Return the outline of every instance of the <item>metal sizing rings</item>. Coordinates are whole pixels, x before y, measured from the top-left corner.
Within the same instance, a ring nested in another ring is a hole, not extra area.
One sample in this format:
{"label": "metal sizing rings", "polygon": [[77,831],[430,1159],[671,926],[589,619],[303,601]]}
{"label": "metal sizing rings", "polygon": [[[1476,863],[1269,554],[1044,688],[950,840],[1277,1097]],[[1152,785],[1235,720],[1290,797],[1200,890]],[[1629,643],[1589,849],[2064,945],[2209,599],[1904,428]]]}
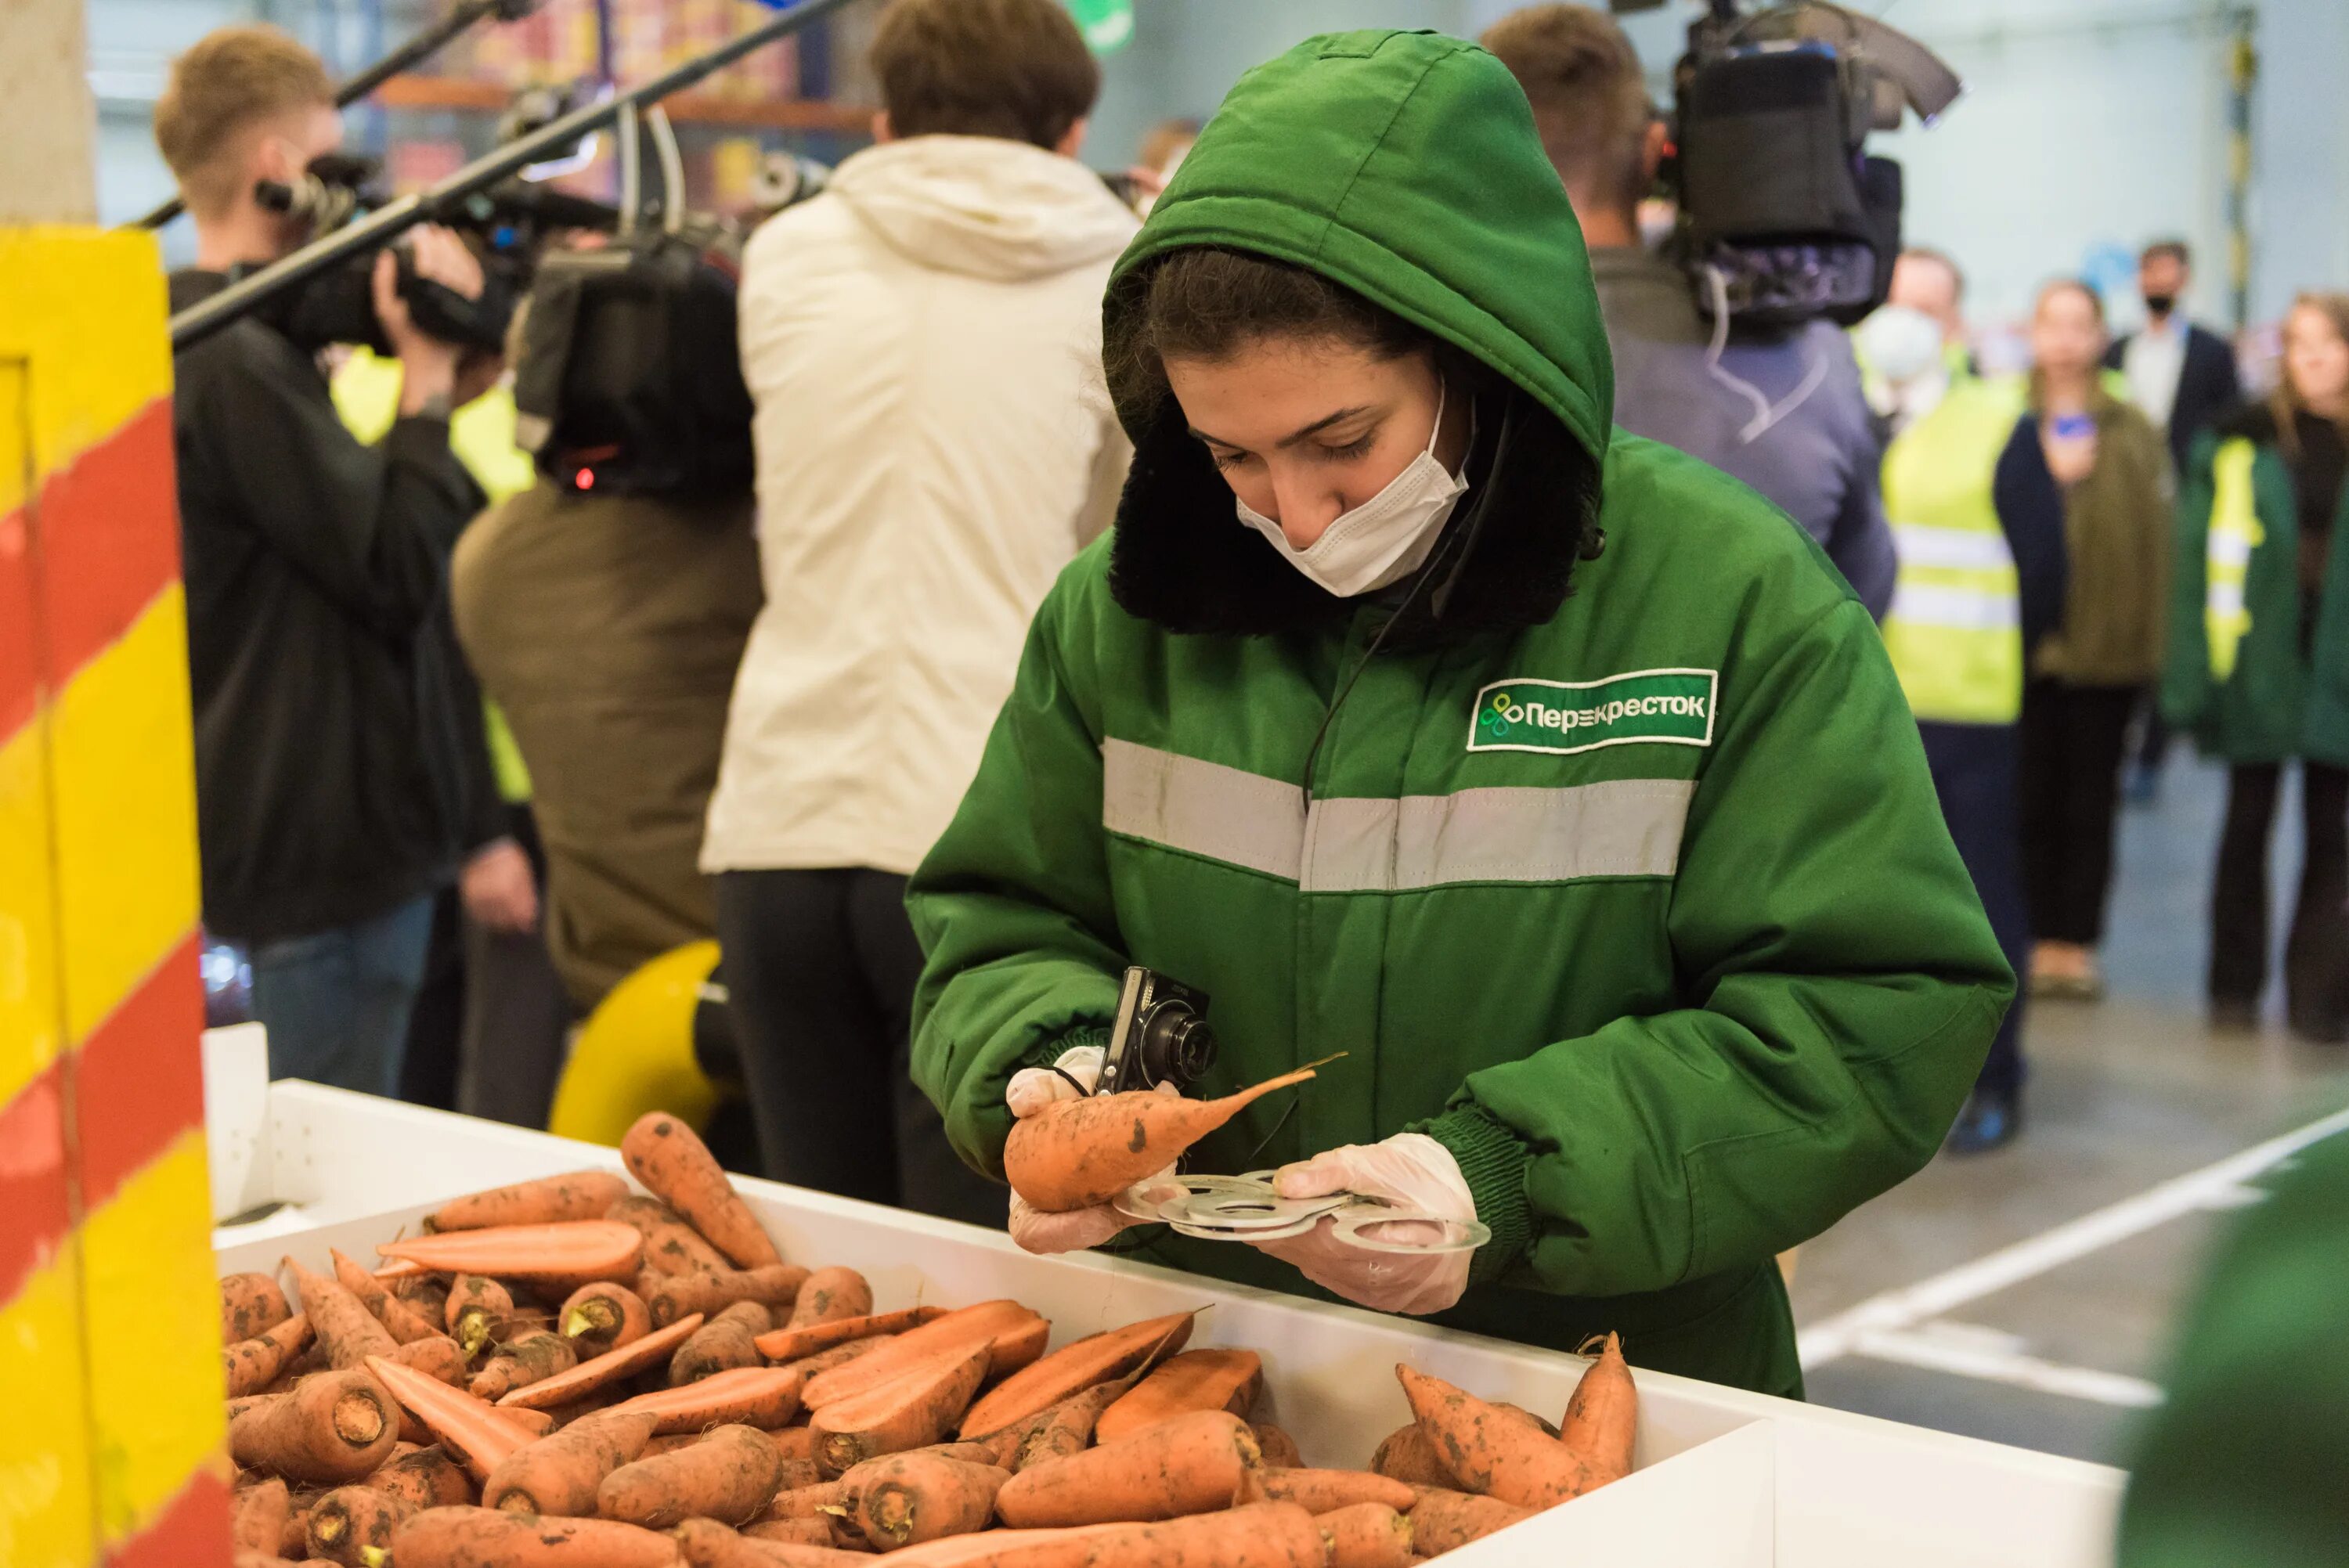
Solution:
{"label": "metal sizing rings", "polygon": [[[1178,1175],[1137,1183],[1112,1199],[1112,1206],[1122,1216],[1140,1222],[1166,1224],[1177,1233],[1199,1239],[1248,1242],[1277,1241],[1305,1234],[1328,1218],[1333,1241],[1366,1251],[1407,1255],[1428,1255],[1475,1250],[1490,1241],[1488,1226],[1399,1207],[1362,1193],[1341,1192],[1307,1199],[1285,1199],[1275,1192],[1269,1170],[1238,1176]],[[1384,1235],[1391,1227],[1411,1225],[1409,1234]]]}

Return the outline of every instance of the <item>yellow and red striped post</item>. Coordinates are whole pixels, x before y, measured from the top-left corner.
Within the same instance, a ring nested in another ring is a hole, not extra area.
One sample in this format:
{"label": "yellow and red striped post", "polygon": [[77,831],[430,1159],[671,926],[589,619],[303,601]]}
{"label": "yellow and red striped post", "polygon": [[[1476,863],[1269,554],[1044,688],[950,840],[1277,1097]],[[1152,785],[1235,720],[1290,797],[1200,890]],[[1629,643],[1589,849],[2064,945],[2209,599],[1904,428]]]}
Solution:
{"label": "yellow and red striped post", "polygon": [[196,964],[198,892],[191,734],[170,420],[171,367],[162,273],[151,237],[62,227],[0,230],[0,1561],[15,1568],[226,1568],[228,1490],[199,1054],[202,1006]]}

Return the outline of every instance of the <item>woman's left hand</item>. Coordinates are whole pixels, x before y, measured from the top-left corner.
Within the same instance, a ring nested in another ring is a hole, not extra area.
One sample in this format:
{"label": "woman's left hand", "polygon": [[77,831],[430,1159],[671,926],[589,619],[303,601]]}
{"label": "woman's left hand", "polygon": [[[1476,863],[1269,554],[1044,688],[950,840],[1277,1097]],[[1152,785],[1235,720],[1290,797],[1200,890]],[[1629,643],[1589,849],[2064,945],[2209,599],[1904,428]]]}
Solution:
{"label": "woman's left hand", "polygon": [[[1475,1204],[1454,1158],[1442,1143],[1423,1134],[1405,1133],[1369,1145],[1344,1146],[1278,1170],[1274,1189],[1283,1198],[1309,1198],[1349,1191],[1386,1200],[1400,1208],[1464,1222],[1475,1220]],[[1310,1232],[1283,1240],[1251,1243],[1262,1252],[1293,1264],[1310,1280],[1349,1299],[1379,1310],[1424,1315],[1444,1310],[1457,1303],[1469,1282],[1472,1251],[1410,1254],[1372,1251],[1338,1241],[1330,1220],[1323,1220]],[[1407,1241],[1413,1227],[1398,1223],[1393,1240]]]}

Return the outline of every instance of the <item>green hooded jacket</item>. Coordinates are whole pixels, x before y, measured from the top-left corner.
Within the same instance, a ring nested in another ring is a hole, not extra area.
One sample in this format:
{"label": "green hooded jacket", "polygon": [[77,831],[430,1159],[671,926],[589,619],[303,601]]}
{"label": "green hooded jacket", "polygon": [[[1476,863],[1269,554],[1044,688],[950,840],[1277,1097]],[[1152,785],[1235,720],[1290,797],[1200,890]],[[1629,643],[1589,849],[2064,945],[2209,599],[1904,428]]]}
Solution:
{"label": "green hooded jacket", "polygon": [[[2192,733],[2201,752],[2233,764],[2273,763],[2302,757],[2349,767],[2349,553],[2336,545],[2349,519],[2349,489],[2344,490],[2313,627],[2308,627],[2299,570],[2299,525],[2294,480],[2278,442],[2274,417],[2264,406],[2251,406],[2197,439],[2179,488],[2168,649],[2159,696],[2165,717]],[[2229,449],[2251,448],[2250,498],[2256,531],[2241,581],[2241,608],[2246,617],[2229,664],[2213,658],[2210,592],[2212,532],[2225,526],[2219,506],[2219,470]]]}
{"label": "green hooded jacket", "polygon": [[[1908,1176],[1932,1154],[1973,1081],[2013,984],[1940,818],[1915,728],[1868,615],[1800,530],[1743,485],[1654,444],[1609,431],[1610,365],[1580,234],[1513,77],[1474,45],[1432,35],[1359,32],[1315,38],[1244,77],[1202,136],[1113,277],[1104,323],[1112,348],[1128,337],[1151,262],[1178,246],[1234,246],[1309,267],[1423,326],[1485,367],[1462,507],[1426,571],[1446,580],[1418,604],[1332,598],[1236,521],[1232,496],[1170,399],[1121,412],[1137,450],[1116,529],[1068,569],[1034,621],[1017,682],[957,818],[914,879],[908,900],[928,961],[916,1000],[914,1069],[967,1160],[999,1174],[1009,1076],[1102,1036],[1130,962],[1208,990],[1223,1051],[1201,1092],[1219,1093],[1342,1050],[1299,1094],[1259,1102],[1194,1150],[1192,1170],[1237,1172],[1421,1130],[1454,1152],[1491,1233],[1464,1300],[1436,1321],[1555,1348],[1619,1327],[1636,1364],[1785,1394],[1801,1387],[1776,1253]],[[1319,1295],[1293,1269],[1247,1247],[1143,1231],[1147,1256],[1231,1280]]]}

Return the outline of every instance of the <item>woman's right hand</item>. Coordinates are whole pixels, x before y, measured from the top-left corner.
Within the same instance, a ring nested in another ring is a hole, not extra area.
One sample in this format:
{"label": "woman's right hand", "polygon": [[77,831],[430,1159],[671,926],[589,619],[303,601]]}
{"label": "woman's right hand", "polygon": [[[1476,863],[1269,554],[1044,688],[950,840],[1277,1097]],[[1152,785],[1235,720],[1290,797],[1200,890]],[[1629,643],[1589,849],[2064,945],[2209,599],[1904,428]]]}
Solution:
{"label": "woman's right hand", "polygon": [[[1089,1249],[1103,1243],[1135,1222],[1107,1204],[1061,1213],[1037,1211],[1014,1191],[1010,1198],[1008,1228],[1014,1241],[1030,1253],[1048,1254]],[[1105,1062],[1105,1050],[1097,1047],[1077,1047],[1062,1054],[1051,1068],[1025,1068],[1014,1075],[1007,1087],[1006,1102],[1018,1119],[1034,1116],[1057,1101],[1090,1096],[1096,1088]],[[1156,1092],[1171,1094],[1179,1092],[1170,1084],[1160,1084]]]}

